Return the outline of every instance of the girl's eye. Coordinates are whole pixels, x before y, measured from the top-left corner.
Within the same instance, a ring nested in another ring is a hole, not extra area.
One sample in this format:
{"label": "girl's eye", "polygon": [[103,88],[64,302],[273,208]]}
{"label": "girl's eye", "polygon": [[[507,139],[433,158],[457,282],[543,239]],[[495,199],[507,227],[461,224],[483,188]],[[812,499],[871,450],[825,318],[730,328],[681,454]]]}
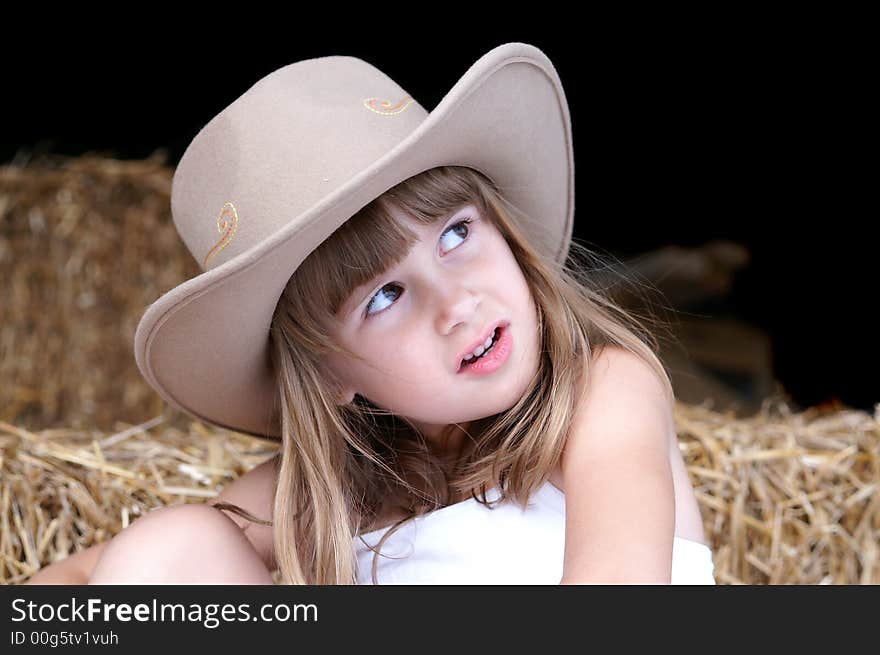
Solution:
{"label": "girl's eye", "polygon": [[[388,306],[393,303],[385,303],[377,302],[377,299],[382,299],[385,294],[385,289],[401,289],[400,285],[393,283],[389,283],[381,288],[370,300],[365,310],[365,315],[368,317],[382,312]],[[465,230],[465,236],[459,238],[463,241],[468,237],[471,227],[463,228],[472,222],[472,218],[467,218],[457,222],[445,230],[441,238],[441,243],[445,236],[460,227]],[[370,311],[377,303],[379,308],[375,311]],[[391,293],[396,297],[400,295],[399,293]],[[452,250],[456,245],[448,249]]]}
{"label": "girl's eye", "polygon": [[[445,236],[445,235],[462,226],[468,226],[472,222],[472,218],[466,218],[460,221],[447,228],[441,236],[441,242]],[[471,228],[467,227],[464,233],[465,236],[461,237],[462,241],[469,235]],[[450,250],[457,246],[453,246]]]}

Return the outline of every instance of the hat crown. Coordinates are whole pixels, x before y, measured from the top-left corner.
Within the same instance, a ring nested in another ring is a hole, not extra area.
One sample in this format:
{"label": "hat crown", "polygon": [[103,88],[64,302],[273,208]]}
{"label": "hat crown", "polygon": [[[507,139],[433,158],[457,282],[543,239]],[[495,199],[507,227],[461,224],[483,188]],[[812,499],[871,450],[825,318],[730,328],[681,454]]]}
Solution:
{"label": "hat crown", "polygon": [[400,143],[424,121],[428,113],[409,94],[383,72],[363,60],[348,56],[331,56],[299,61],[274,71],[258,81],[202,128],[181,157],[173,178],[171,199],[172,215],[179,234],[203,270],[212,269],[256,245],[366,169]]}

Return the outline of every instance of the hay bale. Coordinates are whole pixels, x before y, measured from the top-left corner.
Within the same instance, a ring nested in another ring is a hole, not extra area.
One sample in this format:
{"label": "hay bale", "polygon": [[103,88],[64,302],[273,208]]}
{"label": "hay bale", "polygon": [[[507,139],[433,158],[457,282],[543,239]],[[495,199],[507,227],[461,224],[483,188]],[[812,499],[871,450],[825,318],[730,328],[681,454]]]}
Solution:
{"label": "hay bale", "polygon": [[0,280],[0,371],[0,419],[35,429],[50,427],[94,427],[111,432],[119,419],[137,425],[163,412],[163,401],[140,376],[133,355],[134,331],[144,310],[157,297],[200,271],[174,229],[170,214],[170,189],[173,169],[164,164],[161,150],[147,160],[121,161],[93,156],[78,158],[47,156],[23,166],[0,166]]}
{"label": "hay bale", "polygon": [[[701,407],[677,403],[675,415],[680,445],[697,497],[716,564],[715,576],[719,584],[880,584],[880,404],[874,416],[852,410],[790,412],[784,401],[768,402],[758,415],[742,420]],[[164,415],[140,426],[121,425],[112,435],[94,431],[46,429],[37,433],[0,421],[0,581],[8,585],[23,582],[42,566],[112,537],[143,513],[162,505],[205,502],[238,476],[277,453],[278,443],[192,422],[186,431],[166,425]]]}
{"label": "hay bale", "polygon": [[782,399],[768,399],[759,413],[747,420],[678,402],[675,413],[679,439],[715,558],[717,582],[733,584],[880,584],[880,403],[873,414],[845,408],[815,407],[795,414]]}

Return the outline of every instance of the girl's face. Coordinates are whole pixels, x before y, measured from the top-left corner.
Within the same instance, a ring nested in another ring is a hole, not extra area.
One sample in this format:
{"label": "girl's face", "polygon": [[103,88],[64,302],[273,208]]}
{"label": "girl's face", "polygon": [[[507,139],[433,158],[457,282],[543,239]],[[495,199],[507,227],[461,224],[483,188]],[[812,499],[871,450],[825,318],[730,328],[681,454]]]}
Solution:
{"label": "girl's face", "polygon": [[[344,388],[344,402],[357,392],[374,404],[412,421],[430,439],[453,423],[461,424],[507,410],[523,395],[538,368],[540,341],[535,303],[518,264],[499,230],[472,205],[467,205],[432,225],[424,227],[400,210],[395,210],[394,219],[406,223],[421,236],[405,259],[382,276],[354,290],[341,307],[331,332],[337,341],[364,358],[364,362],[331,352],[327,363]],[[511,340],[511,351],[505,362],[492,373],[477,376],[459,368],[463,356],[500,321]]]}

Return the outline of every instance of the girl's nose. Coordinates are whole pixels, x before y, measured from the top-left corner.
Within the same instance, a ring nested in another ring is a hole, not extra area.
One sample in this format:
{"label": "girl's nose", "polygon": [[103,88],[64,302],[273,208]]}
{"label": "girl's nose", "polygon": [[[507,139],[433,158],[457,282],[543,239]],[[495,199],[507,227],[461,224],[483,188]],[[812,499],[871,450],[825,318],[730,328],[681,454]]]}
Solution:
{"label": "girl's nose", "polygon": [[460,285],[451,290],[447,290],[446,295],[438,300],[440,308],[438,314],[438,329],[441,334],[448,334],[460,324],[472,323],[475,316],[478,316],[478,310],[481,304],[480,296]]}

